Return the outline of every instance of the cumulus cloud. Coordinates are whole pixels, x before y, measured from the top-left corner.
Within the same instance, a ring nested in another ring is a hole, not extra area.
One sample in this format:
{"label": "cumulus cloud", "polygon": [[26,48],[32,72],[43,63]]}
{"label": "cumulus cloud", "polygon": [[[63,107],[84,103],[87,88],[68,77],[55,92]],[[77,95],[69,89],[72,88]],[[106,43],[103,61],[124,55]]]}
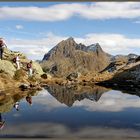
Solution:
{"label": "cumulus cloud", "polygon": [[120,2],[122,3],[116,2],[101,2],[99,3],[92,3],[88,4],[84,3],[80,3],[62,4],[58,4],[46,7],[1,7],[0,10],[0,19],[18,19],[34,21],[56,21],[65,20],[74,16],[80,17],[88,19],[96,19],[101,20],[112,19],[121,18],[128,19],[132,19],[139,18],[140,16],[140,3],[138,2]]}
{"label": "cumulus cloud", "polygon": [[140,53],[137,49],[140,49],[140,38],[130,38],[124,35],[120,34],[112,34],[106,33],[96,34],[94,33],[92,34],[93,33],[85,35],[85,37],[81,38],[77,38],[77,42],[81,42],[87,45],[94,44],[92,43],[98,42],[105,51],[112,54],[118,54],[122,53],[120,54],[136,53]]}
{"label": "cumulus cloud", "polygon": [[21,30],[19,29],[23,29],[23,26],[21,25],[16,25],[16,27],[15,25],[16,29]]}
{"label": "cumulus cloud", "polygon": [[48,33],[45,38],[37,39],[33,40],[29,39],[11,39],[7,41],[7,43],[10,49],[18,51],[20,51],[26,54],[28,58],[37,60],[38,59],[42,59],[45,53],[46,53],[53,47],[62,40],[67,38],[68,37],[58,36],[57,36],[51,33]]}
{"label": "cumulus cloud", "polygon": [[[114,55],[119,54],[125,54],[134,53],[139,54],[140,52],[140,38],[130,38],[124,35],[120,34],[116,34],[102,33],[98,34],[94,33],[90,33],[82,37],[74,37],[76,42],[78,43],[82,43],[86,45],[90,45],[98,42],[100,44],[104,51]],[[29,58],[34,59],[42,59],[45,53],[46,53],[58,43],[63,40],[67,39],[69,37],[67,36],[58,36],[52,33],[48,33],[46,36],[46,37],[38,39],[12,39],[7,41],[9,48],[13,50],[17,50],[22,52],[26,54]]]}

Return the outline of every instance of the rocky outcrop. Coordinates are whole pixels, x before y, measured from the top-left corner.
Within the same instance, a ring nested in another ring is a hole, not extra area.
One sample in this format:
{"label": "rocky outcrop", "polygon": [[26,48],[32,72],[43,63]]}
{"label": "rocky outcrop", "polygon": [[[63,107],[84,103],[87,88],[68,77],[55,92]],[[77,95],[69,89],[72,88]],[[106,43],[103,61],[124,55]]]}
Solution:
{"label": "rocky outcrop", "polygon": [[12,51],[6,48],[4,48],[4,51],[3,58],[6,60],[12,61],[14,57],[17,57],[15,56],[19,55],[20,59],[27,59],[27,58],[23,53],[15,51]]}
{"label": "rocky outcrop", "polygon": [[131,64],[134,64],[139,59],[138,55],[134,54],[129,54],[127,55],[118,55],[111,57],[111,62],[110,63],[102,72],[106,71],[111,72],[117,72],[122,69],[124,68],[124,69]]}
{"label": "rocky outcrop", "polygon": [[125,67],[125,69],[121,70],[119,70],[113,78],[115,80],[116,79],[117,80],[121,80],[119,81],[124,80],[134,80],[136,82],[140,82],[140,62],[137,62],[134,64],[129,65],[131,66]]}
{"label": "rocky outcrop", "polygon": [[[22,53],[14,51],[12,51],[6,48],[4,48],[4,54],[3,59],[5,60],[0,61],[0,70],[1,70],[11,75],[12,76],[14,76],[14,74],[16,70],[16,66],[14,62],[13,63],[13,58],[15,58],[18,54],[20,58],[21,67],[25,70],[27,70],[27,66],[26,66],[30,61],[31,60],[27,59],[27,57]],[[33,67],[35,74],[43,75],[42,74],[44,73],[39,63],[34,61],[33,62]]]}
{"label": "rocky outcrop", "polygon": [[74,40],[73,38],[69,38],[66,40],[64,40],[59,43],[52,49],[46,54],[44,56],[43,60],[41,64],[42,68],[46,71],[48,71],[57,76],[63,76],[65,77],[74,72],[78,72],[84,74],[88,73],[90,71],[94,71],[98,72],[104,69],[109,63],[109,59],[108,55],[104,52],[98,43],[88,46],[86,46],[82,44],[77,44]]}
{"label": "rocky outcrop", "polygon": [[102,72],[106,71],[111,72],[116,72],[120,69],[127,65],[128,61],[127,60],[119,59],[121,60],[116,60],[110,63]]}
{"label": "rocky outcrop", "polygon": [[122,89],[129,90],[132,88],[140,88],[140,84],[139,86],[140,80],[140,61],[132,63],[131,63],[118,70],[113,76],[113,77],[107,80],[103,81],[102,81],[98,84],[101,85],[109,87],[115,87],[116,89],[118,88]]}
{"label": "rocky outcrop", "polygon": [[0,60],[0,72],[3,72],[9,74],[12,78],[14,76],[16,69],[10,61],[4,60]]}
{"label": "rocky outcrop", "polygon": [[[27,71],[28,71],[27,67],[27,63],[31,62],[29,61],[31,60],[27,59],[25,55],[19,52],[12,51],[6,48],[5,47],[4,52],[3,60],[0,60],[0,89],[3,90],[4,90],[11,87],[12,88],[18,88],[20,84],[20,82],[30,84],[28,83],[36,81],[41,78],[40,76],[44,73],[39,63],[33,61],[33,78],[29,78],[28,75]],[[20,66],[21,66],[20,70],[17,70],[16,64],[13,62],[13,58],[14,58],[18,55],[20,59]]]}

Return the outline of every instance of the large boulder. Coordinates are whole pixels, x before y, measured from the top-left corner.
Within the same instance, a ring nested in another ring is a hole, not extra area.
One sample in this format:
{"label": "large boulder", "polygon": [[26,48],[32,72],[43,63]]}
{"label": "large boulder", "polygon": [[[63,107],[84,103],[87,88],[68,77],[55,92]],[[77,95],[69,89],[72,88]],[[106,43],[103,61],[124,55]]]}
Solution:
{"label": "large boulder", "polygon": [[0,60],[0,71],[3,72],[7,73],[11,76],[13,77],[15,73],[16,69],[10,61],[4,60]]}

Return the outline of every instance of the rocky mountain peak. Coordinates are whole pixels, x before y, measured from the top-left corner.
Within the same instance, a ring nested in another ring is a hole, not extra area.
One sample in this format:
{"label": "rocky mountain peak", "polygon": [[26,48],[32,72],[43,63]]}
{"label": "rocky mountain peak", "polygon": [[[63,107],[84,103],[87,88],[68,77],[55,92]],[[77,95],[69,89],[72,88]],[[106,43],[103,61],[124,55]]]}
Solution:
{"label": "rocky mountain peak", "polygon": [[87,73],[90,71],[100,71],[105,68],[108,64],[109,62],[108,55],[104,52],[99,44],[100,43],[93,44],[89,46],[87,46],[83,44],[79,44],[75,42],[74,38],[71,37],[67,39],[62,41],[59,43],[52,49],[46,54],[44,56],[42,64],[43,69],[48,69],[54,74],[65,76],[69,74],[74,71],[82,73]]}
{"label": "rocky mountain peak", "polygon": [[99,53],[99,52],[103,52],[103,51],[100,45],[98,44],[100,43],[96,43],[94,44],[93,44],[87,47],[88,52],[89,51],[93,51]]}
{"label": "rocky mountain peak", "polygon": [[75,46],[76,44],[76,43],[73,37],[69,37],[68,39],[62,41],[55,46],[66,46],[64,45],[71,46]]}
{"label": "rocky mountain peak", "polygon": [[66,41],[74,41],[74,38],[72,37],[68,37],[70,38],[66,39]]}

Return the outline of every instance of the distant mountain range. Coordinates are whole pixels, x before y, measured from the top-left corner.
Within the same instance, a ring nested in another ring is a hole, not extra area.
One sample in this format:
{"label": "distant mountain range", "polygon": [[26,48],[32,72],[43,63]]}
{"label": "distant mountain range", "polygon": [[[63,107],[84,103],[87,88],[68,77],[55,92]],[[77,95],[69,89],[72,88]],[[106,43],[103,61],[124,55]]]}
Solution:
{"label": "distant mountain range", "polygon": [[134,59],[138,57],[138,55],[134,54],[130,53],[132,54],[125,55],[121,55],[111,56],[111,61],[116,61],[118,59],[128,59],[126,60]]}

